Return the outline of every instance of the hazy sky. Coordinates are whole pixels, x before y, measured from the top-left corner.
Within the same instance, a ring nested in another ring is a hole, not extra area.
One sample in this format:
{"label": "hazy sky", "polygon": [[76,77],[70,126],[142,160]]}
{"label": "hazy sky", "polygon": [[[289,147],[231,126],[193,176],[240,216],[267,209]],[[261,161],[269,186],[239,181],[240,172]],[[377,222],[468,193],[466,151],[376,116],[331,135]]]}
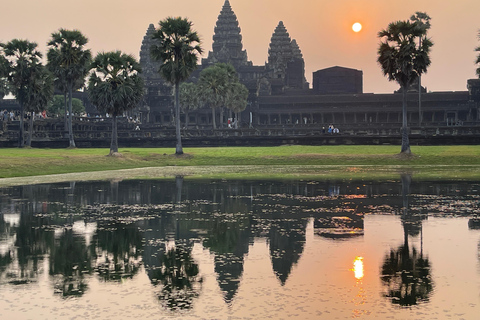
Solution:
{"label": "hazy sky", "polygon": [[[281,0],[229,0],[242,31],[243,45],[254,65],[263,65],[268,58],[268,48],[272,34],[279,21],[283,21],[292,39],[296,39],[304,56],[307,80],[311,83],[312,72],[335,65],[363,70],[364,92],[384,93],[396,90],[398,85],[387,81],[376,62],[378,43],[377,33],[391,22],[398,20],[406,20],[418,10],[430,14],[432,27],[429,33],[434,43],[431,54],[432,63],[422,82],[429,91],[465,91],[467,79],[475,77],[475,47],[480,45],[477,35],[480,28],[480,0]],[[89,38],[88,46],[94,55],[100,51],[120,50],[138,57],[141,43],[149,24],[153,23],[157,26],[159,21],[169,16],[185,16],[194,23],[194,28],[202,38],[205,55],[212,50],[212,39],[214,27],[225,0],[83,0],[79,1],[65,0],[33,0],[11,1],[3,0],[1,6],[0,41],[5,42],[15,38],[26,39],[37,42],[43,53],[52,32],[62,28],[79,30]],[[359,33],[354,33],[351,28],[354,21],[363,24],[363,30]]]}

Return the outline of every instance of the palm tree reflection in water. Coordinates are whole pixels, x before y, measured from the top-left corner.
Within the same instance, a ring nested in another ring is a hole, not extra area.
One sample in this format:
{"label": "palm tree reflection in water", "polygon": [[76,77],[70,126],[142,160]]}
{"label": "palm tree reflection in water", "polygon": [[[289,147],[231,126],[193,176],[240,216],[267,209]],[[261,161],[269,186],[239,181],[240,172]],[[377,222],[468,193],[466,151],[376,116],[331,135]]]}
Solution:
{"label": "palm tree reflection in water", "polygon": [[422,227],[422,216],[409,213],[408,206],[408,196],[410,188],[411,176],[407,174],[401,174],[403,203],[402,214],[402,223],[404,231],[404,244],[395,249],[391,249],[385,256],[381,271],[381,276],[382,282],[386,288],[384,296],[391,299],[392,303],[402,306],[408,306],[415,305],[420,302],[427,302],[433,289],[433,284],[431,278],[431,267],[429,259],[423,255],[423,249],[418,253],[415,247],[410,248],[408,241],[410,235],[417,236]]}
{"label": "palm tree reflection in water", "polygon": [[159,261],[160,265],[149,272],[149,276],[153,285],[161,287],[161,289],[158,293],[158,298],[166,308],[171,310],[192,309],[194,299],[199,297],[201,289],[201,285],[203,280],[199,275],[199,268],[192,256],[192,245],[181,243],[177,241],[174,248],[170,248],[164,254],[160,254]]}

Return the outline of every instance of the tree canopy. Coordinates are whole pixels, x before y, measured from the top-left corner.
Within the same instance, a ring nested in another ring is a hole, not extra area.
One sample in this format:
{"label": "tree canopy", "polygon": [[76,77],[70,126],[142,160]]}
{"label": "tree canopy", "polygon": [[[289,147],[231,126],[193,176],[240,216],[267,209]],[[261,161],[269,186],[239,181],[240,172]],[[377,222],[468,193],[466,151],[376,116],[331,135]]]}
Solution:
{"label": "tree canopy", "polygon": [[8,82],[9,90],[16,98],[20,106],[20,114],[19,147],[24,147],[24,124],[23,119],[25,103],[27,101],[29,93],[29,87],[34,79],[34,75],[42,66],[40,60],[42,58],[42,54],[37,49],[37,43],[26,40],[14,39],[9,42],[0,44],[1,54],[3,57],[4,73]]}
{"label": "tree canopy", "polygon": [[162,63],[159,69],[159,73],[163,78],[174,86],[175,97],[174,101],[176,136],[177,143],[176,148],[176,154],[183,154],[180,127],[180,112],[179,89],[179,84],[189,78],[191,74],[197,67],[198,57],[203,51],[200,45],[200,38],[196,31],[192,30],[193,23],[187,19],[179,17],[169,17],[159,22],[159,27],[152,36],[153,40],[153,44],[151,48],[151,55],[154,60],[161,61]]}
{"label": "tree canopy", "polygon": [[[431,40],[425,36],[425,28],[419,26],[419,22],[403,21],[398,21],[389,24],[387,29],[383,30],[378,33],[378,37],[382,39],[378,52],[378,58],[377,60],[381,67],[383,73],[391,81],[396,81],[402,88],[406,88],[416,80],[420,74],[426,73],[428,67],[431,63],[429,55],[430,49],[433,44]],[[420,38],[423,38],[421,47],[417,47],[417,43]]]}
{"label": "tree canopy", "polygon": [[244,110],[246,108],[248,95],[248,90],[244,85],[239,82],[238,76],[232,64],[218,63],[201,71],[198,83],[198,88],[201,101],[212,107],[213,127],[216,128],[216,122],[215,109],[221,107],[226,107],[237,113]]}
{"label": "tree canopy", "polygon": [[109,114],[113,116],[112,139],[110,150],[110,154],[118,152],[117,129],[117,116],[121,115],[125,112],[134,108],[141,102],[144,92],[144,85],[143,80],[140,76],[141,69],[139,64],[135,58],[119,51],[99,53],[95,58],[92,64],[93,71],[89,78],[88,87],[88,93],[90,100],[97,108],[100,112]]}
{"label": "tree canopy", "polygon": [[[48,105],[47,108],[47,112],[49,116],[62,116],[65,114],[64,103],[64,97],[60,95],[55,95],[52,100]],[[80,99],[74,98],[72,100],[72,112],[75,114],[81,114],[85,112],[85,107]]]}
{"label": "tree canopy", "polygon": [[200,45],[200,39],[196,31],[192,30],[193,23],[187,19],[179,17],[169,17],[159,22],[159,27],[152,36],[154,40],[151,50],[152,59],[163,62],[158,70],[164,79],[172,84],[175,84],[187,80],[192,72],[197,68],[198,57],[203,51]]}
{"label": "tree canopy", "polygon": [[53,75],[48,71],[46,67],[42,65],[32,74],[30,82],[28,87],[26,99],[24,103],[26,111],[32,113],[30,117],[30,123],[27,144],[27,146],[31,146],[33,132],[33,128],[34,114],[44,111],[51,100],[53,96],[54,92],[54,84]]}
{"label": "tree canopy", "polygon": [[68,123],[69,139],[70,147],[76,147],[73,136],[72,115],[73,117],[72,104],[72,92],[77,89],[83,87],[85,78],[89,71],[92,57],[89,49],[85,49],[88,40],[79,30],[71,30],[61,29],[57,32],[52,33],[51,40],[47,43],[48,47],[47,57],[48,61],[47,67],[55,76],[58,89],[63,90],[64,94],[68,94],[68,108],[69,112]]}
{"label": "tree canopy", "polygon": [[408,134],[406,98],[406,94],[408,87],[418,79],[421,74],[426,73],[427,69],[431,63],[429,55],[430,49],[433,44],[431,40],[425,36],[428,29],[426,24],[417,19],[416,21],[398,21],[390,23],[386,29],[379,32],[378,36],[381,40],[378,51],[378,56],[377,61],[381,68],[384,75],[391,81],[395,81],[401,86],[403,93],[402,114],[403,112],[402,131],[402,148],[400,152],[410,154],[410,148]]}

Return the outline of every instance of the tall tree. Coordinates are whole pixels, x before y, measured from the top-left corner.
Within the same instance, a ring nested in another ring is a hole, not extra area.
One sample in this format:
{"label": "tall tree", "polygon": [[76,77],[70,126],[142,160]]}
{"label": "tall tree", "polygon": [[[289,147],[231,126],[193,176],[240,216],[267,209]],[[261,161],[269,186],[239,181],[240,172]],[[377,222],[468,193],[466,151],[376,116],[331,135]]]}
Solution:
{"label": "tall tree", "polygon": [[[416,12],[415,14],[411,16],[410,20],[417,23],[418,28],[421,28],[423,32],[423,36],[419,37],[419,49],[421,48],[423,39],[426,38],[428,30],[429,30],[431,26],[430,21],[431,19],[426,12]],[[421,105],[422,100],[421,98],[422,94],[421,75],[419,75],[418,80],[418,91],[419,99],[418,97],[419,109],[419,124],[421,127],[422,121],[422,116]]]}
{"label": "tall tree", "polygon": [[239,80],[238,75],[235,69],[232,64],[228,63],[219,63],[218,62],[217,67],[222,68],[226,74],[227,79],[226,82],[226,91],[224,99],[224,104],[220,109],[220,127],[223,128],[225,123],[224,118],[224,109],[229,106],[227,106],[228,100],[233,88],[233,84],[238,83]]}
{"label": "tall tree", "polygon": [[47,105],[51,100],[53,96],[54,92],[54,84],[53,75],[42,65],[32,74],[30,83],[27,90],[27,94],[26,99],[24,103],[26,111],[30,112],[29,131],[27,142],[27,146],[31,146],[32,137],[33,133],[33,124],[35,113],[41,112],[46,109]]}
{"label": "tall tree", "polygon": [[403,96],[402,103],[402,140],[401,153],[409,154],[411,153],[408,134],[407,111],[407,103],[406,98],[408,88],[421,74],[426,72],[431,62],[429,55],[430,49],[433,44],[429,38],[424,38],[420,47],[417,47],[418,38],[425,36],[425,29],[419,27],[419,22],[405,21],[397,21],[389,24],[387,29],[381,31],[377,34],[381,41],[378,51],[378,56],[377,60],[381,67],[383,74],[388,77],[389,81],[396,81],[401,87]]}
{"label": "tall tree", "polygon": [[144,92],[143,80],[140,76],[141,69],[139,64],[135,58],[120,51],[99,53],[95,58],[92,64],[93,73],[90,75],[88,83],[88,94],[91,102],[97,107],[99,111],[107,113],[112,116],[112,136],[110,150],[110,156],[118,152],[117,117],[127,111],[134,108],[141,102]]}
{"label": "tall tree", "polygon": [[197,86],[195,83],[188,82],[180,83],[179,92],[179,97],[180,105],[182,110],[185,114],[185,127],[188,127],[189,121],[189,111],[195,110],[199,108],[200,102]]}
{"label": "tall tree", "polygon": [[216,109],[223,105],[225,98],[227,90],[227,75],[224,70],[223,70],[215,65],[207,68],[201,71],[199,79],[198,84],[199,93],[201,97],[201,101],[209,105],[212,111],[212,121],[213,129],[216,129]]}
{"label": "tall tree", "polygon": [[159,71],[162,77],[174,86],[175,97],[174,104],[175,108],[176,146],[176,155],[183,154],[180,127],[180,116],[179,87],[180,83],[188,79],[193,71],[197,68],[198,55],[203,51],[200,45],[200,39],[197,33],[192,29],[193,23],[186,19],[179,17],[169,17],[159,22],[159,27],[152,36],[155,41],[151,48],[151,55],[153,59],[162,62]]}
{"label": "tall tree", "polygon": [[79,83],[83,84],[86,76],[90,69],[91,61],[92,57],[89,49],[85,49],[88,40],[79,30],[71,30],[61,29],[57,32],[52,33],[51,38],[47,45],[49,49],[47,54],[49,70],[55,75],[59,84],[64,88],[64,92],[68,91],[68,98],[69,96],[68,107],[69,115],[68,120],[69,146],[75,148],[72,120],[73,115],[72,108],[72,100],[73,90],[77,88]]}
{"label": "tall tree", "polygon": [[[233,83],[238,82],[238,77],[233,66],[229,64],[218,63],[201,71],[198,83],[199,92],[201,97],[201,100],[212,108],[212,120],[213,128],[216,129],[216,110],[225,106],[226,105],[229,92]],[[223,122],[223,115],[220,116],[220,121]]]}
{"label": "tall tree", "polygon": [[41,66],[40,60],[42,55],[37,49],[37,44],[26,40],[14,39],[7,43],[1,43],[0,46],[2,49],[2,55],[7,61],[6,69],[7,77],[11,93],[15,96],[20,106],[20,118],[19,141],[19,147],[24,147],[24,106],[27,99],[29,87],[32,80],[32,74],[36,72]]}

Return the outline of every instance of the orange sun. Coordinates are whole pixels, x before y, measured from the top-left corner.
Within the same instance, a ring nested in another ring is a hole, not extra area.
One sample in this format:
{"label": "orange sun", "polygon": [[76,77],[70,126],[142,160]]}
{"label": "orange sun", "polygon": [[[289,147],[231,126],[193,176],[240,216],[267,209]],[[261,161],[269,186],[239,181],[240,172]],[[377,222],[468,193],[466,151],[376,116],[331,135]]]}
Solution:
{"label": "orange sun", "polygon": [[362,28],[362,25],[358,22],[354,23],[352,26],[352,30],[355,32],[360,32]]}

